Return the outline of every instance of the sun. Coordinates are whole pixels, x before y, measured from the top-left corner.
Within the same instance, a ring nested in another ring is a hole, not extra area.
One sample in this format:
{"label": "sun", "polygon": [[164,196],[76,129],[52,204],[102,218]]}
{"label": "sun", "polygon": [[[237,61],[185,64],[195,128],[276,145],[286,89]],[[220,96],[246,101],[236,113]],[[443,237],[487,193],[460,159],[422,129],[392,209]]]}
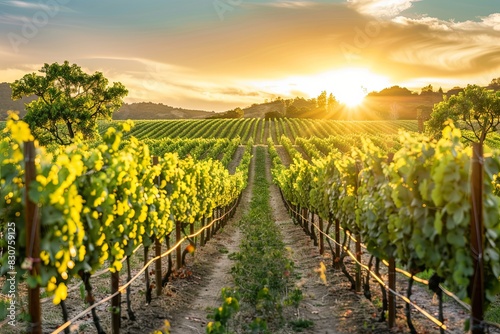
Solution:
{"label": "sun", "polygon": [[368,92],[383,87],[387,84],[386,78],[375,74],[369,70],[364,68],[342,68],[337,70],[331,71],[325,73],[325,79],[331,83],[331,90],[339,102],[350,108],[356,107],[362,103]]}
{"label": "sun", "polygon": [[357,87],[356,85],[351,87],[347,87],[337,92],[336,97],[339,102],[345,105],[350,108],[356,107],[362,103],[367,94],[366,89],[361,86]]}
{"label": "sun", "polygon": [[324,71],[312,76],[302,77],[301,80],[297,80],[297,85],[296,89],[306,92],[309,96],[314,97],[319,95],[323,91],[331,92],[340,103],[348,107],[355,107],[362,103],[368,92],[379,90],[389,86],[390,83],[387,77],[377,74],[366,68],[350,67],[346,67],[333,70]]}
{"label": "sun", "polygon": [[257,86],[262,90],[284,97],[293,97],[299,95],[296,93],[302,93],[310,98],[316,97],[323,91],[330,93],[342,104],[349,108],[354,108],[362,103],[368,92],[379,90],[388,87],[390,83],[387,77],[376,74],[366,68],[346,67],[321,72],[306,76],[294,76],[266,81],[254,82],[252,84]]}

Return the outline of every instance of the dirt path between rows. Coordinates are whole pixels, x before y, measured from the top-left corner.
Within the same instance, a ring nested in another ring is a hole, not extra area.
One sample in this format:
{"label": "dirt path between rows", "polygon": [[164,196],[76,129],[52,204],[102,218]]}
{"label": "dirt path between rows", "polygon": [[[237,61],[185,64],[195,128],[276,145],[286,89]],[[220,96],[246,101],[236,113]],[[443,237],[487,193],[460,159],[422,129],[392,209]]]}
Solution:
{"label": "dirt path between rows", "polygon": [[234,174],[242,159],[245,152],[246,147],[244,145],[240,145],[236,150],[236,151],[234,154],[233,158],[229,164],[227,168],[230,174]]}
{"label": "dirt path between rows", "polygon": [[218,234],[205,248],[201,250],[203,254],[197,259],[206,272],[197,283],[196,292],[192,295],[192,299],[186,304],[179,308],[178,312],[174,312],[169,315],[171,326],[171,333],[176,334],[205,333],[205,326],[208,321],[207,316],[212,308],[218,307],[222,303],[220,296],[222,288],[232,285],[232,277],[230,273],[233,261],[228,258],[228,255],[238,251],[241,238],[241,234],[235,223],[239,221],[248,210],[250,204],[252,193],[254,174],[254,161],[252,160],[250,166],[248,186],[243,192],[240,203],[234,216],[229,222],[227,226],[222,233]]}

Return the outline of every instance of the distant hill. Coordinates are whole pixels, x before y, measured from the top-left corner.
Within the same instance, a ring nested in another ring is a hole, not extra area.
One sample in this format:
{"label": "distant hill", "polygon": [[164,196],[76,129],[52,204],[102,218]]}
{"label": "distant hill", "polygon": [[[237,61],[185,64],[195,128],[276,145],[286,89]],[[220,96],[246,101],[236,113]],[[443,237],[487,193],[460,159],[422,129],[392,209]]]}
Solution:
{"label": "distant hill", "polygon": [[[118,111],[113,114],[113,119],[117,120],[130,119],[163,119],[206,118],[214,114],[214,112],[177,108],[162,104],[157,104],[149,102],[124,104]],[[36,97],[25,98],[15,101],[11,99],[12,91],[8,83],[0,83],[0,120],[6,120],[8,110],[18,111],[20,116],[23,117],[26,113],[24,105],[34,100]]]}
{"label": "distant hill", "polygon": [[12,95],[12,91],[8,83],[0,83],[0,120],[5,120],[7,116],[7,111],[11,110],[15,111],[19,111],[20,117],[25,116],[26,112],[24,108],[24,104],[32,101],[36,98],[30,97],[32,98],[25,98],[15,101],[13,101],[11,97]]}
{"label": "distant hill", "polygon": [[274,102],[270,102],[259,104],[253,104],[252,106],[245,108],[243,108],[244,114],[244,118],[264,118],[264,115],[269,112],[276,111],[280,112],[284,112],[284,106],[282,101],[272,101]]}
{"label": "distant hill", "polygon": [[200,110],[195,110],[172,107],[167,105],[148,102],[140,102],[142,103],[125,104],[116,112],[112,115],[114,120],[134,119],[180,119],[191,118],[195,119],[206,118],[216,113]]}
{"label": "distant hill", "polygon": [[294,98],[296,99],[280,99],[273,101],[260,104],[254,104],[249,107],[243,108],[244,114],[244,118],[264,118],[267,113],[275,113],[286,114],[287,105],[293,104],[297,109],[302,108],[300,117],[305,118],[322,118],[315,112],[316,106],[316,100],[314,99]]}

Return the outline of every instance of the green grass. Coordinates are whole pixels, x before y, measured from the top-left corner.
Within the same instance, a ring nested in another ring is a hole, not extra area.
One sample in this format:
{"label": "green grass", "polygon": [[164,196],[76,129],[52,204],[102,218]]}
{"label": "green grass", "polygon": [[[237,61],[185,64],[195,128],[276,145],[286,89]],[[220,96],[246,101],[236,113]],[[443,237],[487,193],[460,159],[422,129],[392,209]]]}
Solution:
{"label": "green grass", "polygon": [[305,329],[312,327],[314,323],[312,321],[303,319],[297,319],[299,320],[294,320],[290,322],[293,330],[296,332],[301,332]]}
{"label": "green grass", "polygon": [[274,318],[281,313],[281,300],[284,296],[288,278],[283,274],[291,270],[292,264],[287,258],[285,245],[281,239],[280,231],[272,219],[272,209],[269,201],[270,197],[269,184],[266,178],[265,163],[265,147],[258,147],[256,151],[255,166],[255,178],[253,188],[253,195],[248,214],[243,218],[240,225],[243,235],[239,253],[235,256],[238,260],[232,270],[235,281],[240,291],[243,301],[255,307],[257,315],[269,319]]}
{"label": "green grass", "polygon": [[500,296],[497,296],[496,300],[490,305],[485,315],[485,319],[490,322],[500,324]]}
{"label": "green grass", "polygon": [[419,273],[414,276],[418,276],[417,277],[425,280],[429,280],[432,276],[434,273],[434,271],[432,270],[426,270],[424,271]]}
{"label": "green grass", "polygon": [[266,152],[265,147],[257,147],[255,158],[255,173],[252,196],[249,210],[239,223],[240,228],[243,235],[241,244],[238,252],[230,254],[230,258],[236,261],[231,271],[233,276],[239,301],[244,313],[237,326],[244,330],[252,332],[256,330],[260,333],[269,333],[285,325],[283,314],[283,308],[287,305],[291,305],[290,298],[287,294],[287,289],[293,268],[293,262],[287,258],[287,252],[278,227],[272,219],[272,209],[270,205],[270,185],[266,178],[265,156]]}

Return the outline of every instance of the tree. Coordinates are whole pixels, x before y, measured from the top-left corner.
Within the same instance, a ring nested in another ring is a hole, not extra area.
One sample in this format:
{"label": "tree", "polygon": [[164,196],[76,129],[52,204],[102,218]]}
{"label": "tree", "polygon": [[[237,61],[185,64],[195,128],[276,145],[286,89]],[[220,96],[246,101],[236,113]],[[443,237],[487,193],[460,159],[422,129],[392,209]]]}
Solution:
{"label": "tree", "polygon": [[[428,132],[437,136],[443,127],[443,123],[449,118],[456,122],[461,121],[465,123],[468,128],[472,130],[478,142],[483,143],[488,133],[496,131],[500,123],[500,93],[480,87],[476,85],[468,85],[464,90],[457,95],[454,95],[435,105],[430,120],[426,123]],[[463,137],[473,141],[472,138]]]}
{"label": "tree", "polygon": [[424,86],[421,90],[421,94],[419,95],[427,95],[432,94],[434,93],[433,88],[434,87],[430,84],[426,86]]}
{"label": "tree", "polygon": [[336,99],[331,92],[328,97],[327,105],[328,111],[331,115],[338,105],[338,101]]}
{"label": "tree", "polygon": [[322,112],[326,111],[327,99],[327,95],[326,91],[322,91],[318,97],[317,98],[317,107],[320,112]]}
{"label": "tree", "polygon": [[491,80],[490,85],[489,83],[488,88],[494,89],[495,90],[499,90],[500,88],[500,76],[499,78],[495,78]]}
{"label": "tree", "polygon": [[453,96],[451,95],[456,95],[463,91],[464,89],[464,88],[457,86],[454,87],[446,92],[446,95],[449,97]]}
{"label": "tree", "polygon": [[39,98],[26,105],[27,115],[23,118],[29,125],[34,136],[43,144],[54,142],[64,145],[70,144],[79,132],[86,139],[93,138],[97,133],[97,119],[111,119],[113,113],[123,105],[123,98],[129,93],[119,81],[108,88],[108,81],[100,71],[90,75],[82,71],[80,67],[75,64],[70,65],[67,60],[62,65],[56,63],[50,64],[44,64],[40,71],[41,75],[34,73],[28,74],[11,84],[13,100],[28,96],[35,95]]}
{"label": "tree", "polygon": [[239,107],[238,107],[233,110],[232,111],[233,116],[234,114],[234,118],[243,118],[244,116],[244,111]]}
{"label": "tree", "polygon": [[217,113],[214,115],[208,117],[208,118],[213,119],[220,119],[239,118],[243,118],[244,116],[244,111],[239,107],[236,108],[222,113]]}

